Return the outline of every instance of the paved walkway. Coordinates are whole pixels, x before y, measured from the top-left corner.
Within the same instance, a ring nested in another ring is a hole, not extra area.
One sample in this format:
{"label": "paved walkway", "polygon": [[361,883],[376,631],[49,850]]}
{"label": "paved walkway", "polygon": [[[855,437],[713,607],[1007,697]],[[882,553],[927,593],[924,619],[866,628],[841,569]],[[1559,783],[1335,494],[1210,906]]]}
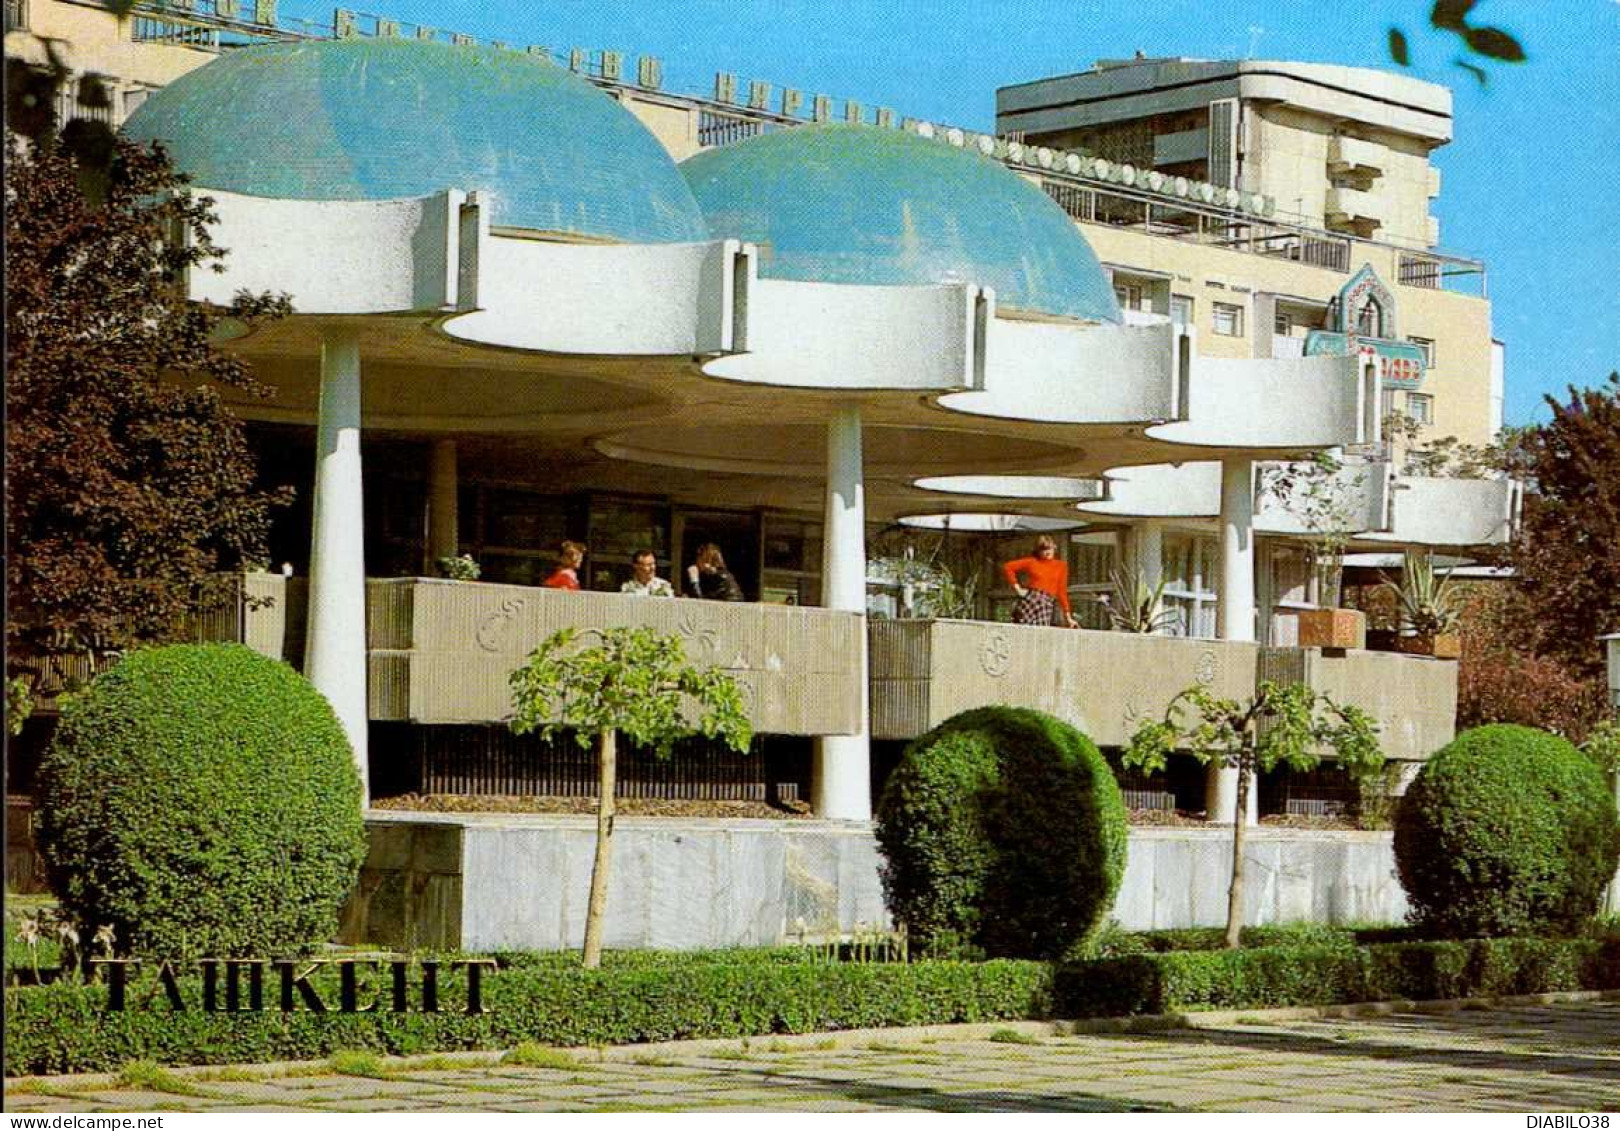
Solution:
{"label": "paved walkway", "polygon": [[7,1111],[79,1112],[157,1110],[325,1111],[834,1110],[984,1111],[1265,1110],[1620,1112],[1620,1000],[1611,998],[1514,1007],[1303,1019],[1278,1013],[1196,1019],[1197,1027],[1069,1034],[1035,1023],[664,1045],[568,1053],[530,1047],[500,1057],[463,1055],[400,1061],[350,1054],[325,1063],[191,1071],[128,1070],[123,1079],[57,1077],[7,1082]]}

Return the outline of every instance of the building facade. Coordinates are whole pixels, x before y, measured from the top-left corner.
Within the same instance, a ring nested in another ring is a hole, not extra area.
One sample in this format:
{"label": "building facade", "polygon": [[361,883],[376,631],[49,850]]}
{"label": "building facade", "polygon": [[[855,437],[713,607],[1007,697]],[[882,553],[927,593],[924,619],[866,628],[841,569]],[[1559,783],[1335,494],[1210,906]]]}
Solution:
{"label": "building facade", "polygon": [[[240,288],[291,292],[297,314],[232,342],[279,397],[244,407],[269,481],[300,488],[272,549],[288,575],[246,579],[276,610],[242,611],[229,632],[300,664],[333,702],[374,781],[413,767],[502,759],[505,676],[549,629],[569,623],[652,623],[743,678],[759,731],[812,746],[807,785],[819,814],[861,821],[871,814],[872,744],[909,738],[965,706],[1021,701],[1075,720],[1107,745],[1195,681],[1241,693],[1259,678],[1301,677],[1365,705],[1386,722],[1394,756],[1418,761],[1449,738],[1455,668],[1440,661],[1292,648],[1292,611],[1316,604],[1300,520],[1263,490],[1266,465],[1347,452],[1358,546],[1465,548],[1506,538],[1514,516],[1512,484],[1406,480],[1382,438],[1386,410],[1421,416],[1433,432],[1481,443],[1494,431],[1489,303],[1448,285],[1484,268],[1434,251],[1427,149],[1449,137],[1449,101],[1439,89],[1396,79],[1376,112],[1345,92],[1370,73],[1284,64],[1279,77],[1233,66],[1148,61],[1001,91],[997,134],[980,134],[720,75],[712,98],[664,92],[657,62],[578,52],[556,60],[340,13],[323,34],[278,25],[270,5],[145,6],[121,21],[87,4],[29,0],[6,44],[60,35],[74,71],[108,76],[128,135],[162,142],[216,204],[228,271],[188,281],[193,298],[223,301]],[[1177,640],[1006,626],[1011,596],[994,567],[1044,529],[1062,532],[1077,604],[1093,630],[1107,627],[1095,596],[1120,566],[1165,583]],[[717,543],[752,603],[744,607],[620,598],[632,553],[647,548],[672,572]],[[967,620],[878,623],[912,605],[904,564],[921,553],[980,583]],[[586,542],[585,595],[538,589],[563,538]],[[477,557],[485,583],[429,580],[442,557]],[[1229,812],[1233,782],[1216,775],[1206,804]]]}

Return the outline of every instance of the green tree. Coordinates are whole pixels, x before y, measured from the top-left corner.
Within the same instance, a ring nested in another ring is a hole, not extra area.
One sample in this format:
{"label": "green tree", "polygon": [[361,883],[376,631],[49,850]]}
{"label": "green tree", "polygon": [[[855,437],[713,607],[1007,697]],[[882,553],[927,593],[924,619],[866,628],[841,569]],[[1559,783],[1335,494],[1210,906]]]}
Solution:
{"label": "green tree", "polygon": [[85,167],[52,134],[27,142],[8,132],[6,172],[6,401],[7,681],[22,680],[22,695],[63,674],[68,656],[103,656],[176,636],[186,617],[223,595],[220,574],[262,555],[275,494],[259,491],[242,424],[221,401],[220,388],[267,396],[242,361],[213,347],[210,334],[223,316],[252,320],[286,312],[287,299],[241,294],[229,310],[189,303],[180,285],[188,271],[213,268],[224,253],[210,241],[211,201],[193,196],[162,152],[115,140],[92,199],[80,179]]}
{"label": "green tree", "polygon": [[[658,757],[667,757],[675,740],[695,733],[720,739],[737,752],[748,750],[752,735],[737,683],[727,672],[688,665],[680,638],[645,628],[620,627],[597,630],[564,629],[547,638],[510,677],[514,706],[510,727],[518,735],[537,732],[546,739],[570,729],[581,747],[596,746],[599,770],[597,833],[583,948],[583,964],[589,969],[600,965],[604,915],[610,870],[615,807],[617,741],[621,733],[630,743],[651,748]],[[596,637],[599,643],[589,647],[575,647],[582,634]]]}
{"label": "green tree", "polygon": [[1135,733],[1123,757],[1124,765],[1150,772],[1163,771],[1170,753],[1183,747],[1201,762],[1239,771],[1233,826],[1232,869],[1225,940],[1228,948],[1238,947],[1243,919],[1244,852],[1247,808],[1251,774],[1283,765],[1302,771],[1316,767],[1329,749],[1337,756],[1338,763],[1360,782],[1380,773],[1385,759],[1377,740],[1377,723],[1355,706],[1341,705],[1303,685],[1284,685],[1262,680],[1253,698],[1242,700],[1219,698],[1202,686],[1185,689],[1171,701],[1162,720],[1145,724]]}
{"label": "green tree", "polygon": [[1552,419],[1529,430],[1522,443],[1530,489],[1526,491],[1521,527],[1510,556],[1516,573],[1515,586],[1527,605],[1523,626],[1534,651],[1559,658],[1574,671],[1596,678],[1603,667],[1602,650],[1595,637],[1620,630],[1620,487],[1620,374],[1612,373],[1601,386],[1569,389],[1567,403],[1548,396]]}

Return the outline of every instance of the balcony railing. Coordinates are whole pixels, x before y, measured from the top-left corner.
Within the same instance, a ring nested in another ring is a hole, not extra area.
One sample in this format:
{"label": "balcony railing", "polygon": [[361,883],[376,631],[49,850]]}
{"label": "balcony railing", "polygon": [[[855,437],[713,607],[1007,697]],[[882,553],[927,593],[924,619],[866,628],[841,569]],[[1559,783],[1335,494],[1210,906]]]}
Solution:
{"label": "balcony railing", "polygon": [[1220,697],[1248,698],[1262,679],[1302,683],[1369,712],[1379,722],[1384,753],[1394,759],[1421,761],[1452,739],[1456,704],[1456,665],[1387,653],[1353,652],[1331,657],[1310,648],[1262,648],[1255,644],[1095,631],[1036,628],[994,623],[940,620],[875,622],[871,625],[872,733],[877,738],[909,740],[961,711],[991,703],[1030,707],[1071,721],[1101,746],[1124,746],[1141,724],[1161,716],[1171,697],[1189,686],[1203,686]]}

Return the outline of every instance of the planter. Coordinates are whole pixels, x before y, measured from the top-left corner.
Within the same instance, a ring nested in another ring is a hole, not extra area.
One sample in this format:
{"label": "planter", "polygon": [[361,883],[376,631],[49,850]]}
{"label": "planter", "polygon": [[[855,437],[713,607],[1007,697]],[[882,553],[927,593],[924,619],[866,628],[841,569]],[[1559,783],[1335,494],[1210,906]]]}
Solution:
{"label": "planter", "polygon": [[1396,650],[1404,654],[1427,656],[1439,659],[1455,660],[1461,657],[1461,640],[1459,635],[1454,633],[1407,635],[1398,637],[1396,641]]}
{"label": "planter", "polygon": [[1305,648],[1340,649],[1364,649],[1366,640],[1366,619],[1364,614],[1356,610],[1340,609],[1301,610],[1297,613],[1298,629],[1297,646]]}

